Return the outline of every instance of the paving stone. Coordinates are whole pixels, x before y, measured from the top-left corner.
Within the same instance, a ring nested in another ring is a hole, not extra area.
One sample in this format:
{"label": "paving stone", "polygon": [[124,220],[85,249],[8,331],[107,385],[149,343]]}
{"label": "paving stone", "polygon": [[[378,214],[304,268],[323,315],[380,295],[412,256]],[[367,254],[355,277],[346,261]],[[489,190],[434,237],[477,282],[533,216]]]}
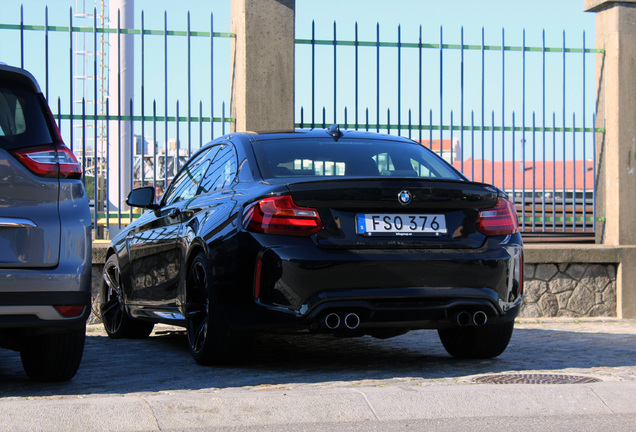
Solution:
{"label": "paving stone", "polygon": [[435,331],[419,330],[392,339],[382,340],[367,337],[348,339],[336,338],[330,335],[286,334],[262,334],[257,336],[255,348],[251,356],[238,366],[201,367],[188,354],[185,332],[180,328],[158,325],[150,338],[139,340],[114,340],[107,338],[102,326],[90,326],[83,360],[77,376],[67,384],[34,383],[28,380],[22,370],[19,354],[8,350],[0,350],[0,398],[59,399],[98,395],[108,396],[130,394],[140,395],[160,392],[167,395],[185,391],[214,392],[225,389],[240,389],[247,392],[266,391],[285,393],[286,389],[310,388],[350,388],[354,390],[360,386],[445,385],[472,385],[471,377],[482,374],[539,372],[589,376],[609,381],[636,381],[636,320],[600,319],[532,319],[517,321],[510,345],[499,358],[487,360],[468,360],[452,359],[444,350]]}

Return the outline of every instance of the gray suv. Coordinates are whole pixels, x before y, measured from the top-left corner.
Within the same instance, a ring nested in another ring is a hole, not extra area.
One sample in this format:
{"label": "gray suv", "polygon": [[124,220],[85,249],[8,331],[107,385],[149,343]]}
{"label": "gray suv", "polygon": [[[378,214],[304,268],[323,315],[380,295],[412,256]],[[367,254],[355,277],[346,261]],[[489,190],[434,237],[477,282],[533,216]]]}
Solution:
{"label": "gray suv", "polygon": [[47,103],[34,77],[27,71],[0,63],[0,347],[19,351],[24,369],[30,378],[41,381],[61,381],[71,379],[75,374],[81,361],[84,346],[86,322],[90,312],[91,260],[91,222],[88,201],[81,179],[81,167],[74,155],[64,144]]}

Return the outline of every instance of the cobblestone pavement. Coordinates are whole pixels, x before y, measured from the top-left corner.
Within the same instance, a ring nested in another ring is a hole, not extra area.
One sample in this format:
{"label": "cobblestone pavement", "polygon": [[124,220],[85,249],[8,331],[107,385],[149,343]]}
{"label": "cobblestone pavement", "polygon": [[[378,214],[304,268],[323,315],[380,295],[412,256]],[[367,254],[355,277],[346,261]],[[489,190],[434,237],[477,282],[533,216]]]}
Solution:
{"label": "cobblestone pavement", "polygon": [[596,377],[604,381],[636,381],[636,320],[606,319],[565,319],[519,320],[511,342],[505,353],[497,359],[476,361],[456,360],[447,355],[434,331],[415,331],[393,339],[379,340],[368,337],[353,339],[340,339],[322,335],[259,335],[253,355],[243,364],[235,367],[203,367],[196,364],[187,351],[185,333],[178,328],[158,326],[150,338],[143,340],[109,340],[100,326],[89,326],[83,362],[77,375],[71,382],[60,384],[41,384],[30,382],[23,373],[18,353],[0,349],[0,398],[42,398],[51,399],[136,393],[172,393],[187,390],[203,390],[244,389],[250,391],[283,391],[287,389],[386,386],[469,385],[476,375],[515,373],[553,373]]}

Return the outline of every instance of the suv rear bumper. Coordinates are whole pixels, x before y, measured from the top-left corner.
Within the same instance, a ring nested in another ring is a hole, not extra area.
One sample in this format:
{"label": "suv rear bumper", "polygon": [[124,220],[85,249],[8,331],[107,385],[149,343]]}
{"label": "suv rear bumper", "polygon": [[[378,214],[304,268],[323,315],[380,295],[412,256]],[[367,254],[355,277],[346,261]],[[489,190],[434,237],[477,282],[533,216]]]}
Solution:
{"label": "suv rear bumper", "polygon": [[[42,327],[43,329],[60,328],[70,328],[83,326],[90,314],[91,294],[87,291],[80,292],[18,292],[0,293],[0,332],[5,329],[28,328]],[[54,306],[72,306],[84,306],[84,311],[78,317],[63,317]]]}

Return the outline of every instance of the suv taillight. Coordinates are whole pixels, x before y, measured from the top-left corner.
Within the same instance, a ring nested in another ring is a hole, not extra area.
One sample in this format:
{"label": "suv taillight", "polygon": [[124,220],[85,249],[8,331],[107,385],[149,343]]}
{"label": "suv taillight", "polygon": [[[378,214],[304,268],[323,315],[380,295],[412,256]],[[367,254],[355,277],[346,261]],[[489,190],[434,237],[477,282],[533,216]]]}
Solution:
{"label": "suv taillight", "polygon": [[16,151],[15,155],[21,163],[27,167],[32,172],[37,175],[47,177],[56,177],[77,179],[81,178],[81,166],[72,152],[65,145],[61,144],[54,148],[50,147],[29,149],[27,150]]}
{"label": "suv taillight", "polygon": [[520,231],[517,213],[514,203],[507,199],[500,197],[494,207],[486,209],[480,211],[476,227],[478,231],[486,235],[506,235],[518,233]]}
{"label": "suv taillight", "polygon": [[285,196],[273,197],[262,199],[248,206],[245,211],[243,217],[243,226],[246,230],[259,233],[274,234],[297,236],[308,236],[319,232],[322,228],[322,222],[317,210],[312,208],[299,207],[295,204],[290,196]]}

